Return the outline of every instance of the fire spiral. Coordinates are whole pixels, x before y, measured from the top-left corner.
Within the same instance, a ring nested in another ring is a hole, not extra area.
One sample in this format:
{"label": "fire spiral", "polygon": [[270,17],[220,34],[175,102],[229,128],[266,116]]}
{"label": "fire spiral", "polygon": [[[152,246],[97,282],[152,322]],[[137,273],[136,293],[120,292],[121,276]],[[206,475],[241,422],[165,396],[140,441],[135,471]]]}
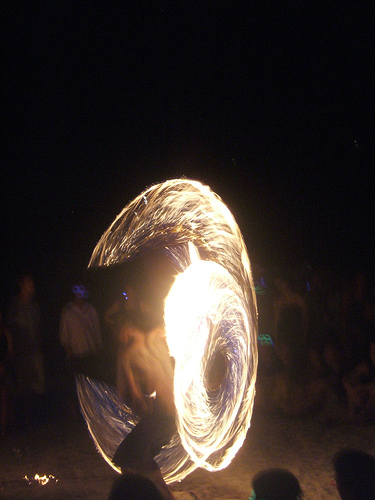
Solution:
{"label": "fire spiral", "polygon": [[[175,359],[174,394],[177,413],[176,420],[178,432],[156,458],[166,482],[179,481],[197,467],[216,470],[227,466],[243,443],[250,424],[254,399],[257,362],[257,310],[249,260],[244,240],[234,217],[218,195],[200,182],[184,179],[174,179],[148,188],[125,207],[101,238],[93,252],[89,266],[112,266],[135,258],[146,251],[163,250],[176,269],[176,276],[165,301],[164,317],[167,342],[171,356]],[[110,464],[116,448],[138,421],[134,414],[120,401],[114,389],[82,376],[76,381],[82,410],[93,438],[100,452]]]}

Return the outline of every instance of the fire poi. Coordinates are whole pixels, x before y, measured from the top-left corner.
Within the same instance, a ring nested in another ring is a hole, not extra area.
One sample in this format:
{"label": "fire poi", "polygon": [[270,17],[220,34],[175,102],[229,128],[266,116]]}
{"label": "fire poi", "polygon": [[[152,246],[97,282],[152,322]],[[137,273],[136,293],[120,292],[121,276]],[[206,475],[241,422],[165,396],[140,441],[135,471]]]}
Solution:
{"label": "fire poi", "polygon": [[[165,300],[164,319],[167,345],[174,360],[174,396],[177,431],[155,459],[167,484],[182,479],[198,467],[213,471],[227,467],[243,443],[250,425],[254,401],[257,364],[257,309],[249,258],[241,232],[231,212],[216,193],[200,182],[184,179],[174,179],[148,188],[127,205],[101,237],[92,254],[89,267],[114,266],[137,258],[145,252],[162,251],[167,257],[175,271],[174,281]],[[111,461],[119,445],[139,421],[138,417],[120,398],[114,387],[81,375],[77,377],[77,388],[82,411],[93,439],[100,453],[112,467],[121,472]],[[211,371],[218,361],[222,368],[218,379]]]}

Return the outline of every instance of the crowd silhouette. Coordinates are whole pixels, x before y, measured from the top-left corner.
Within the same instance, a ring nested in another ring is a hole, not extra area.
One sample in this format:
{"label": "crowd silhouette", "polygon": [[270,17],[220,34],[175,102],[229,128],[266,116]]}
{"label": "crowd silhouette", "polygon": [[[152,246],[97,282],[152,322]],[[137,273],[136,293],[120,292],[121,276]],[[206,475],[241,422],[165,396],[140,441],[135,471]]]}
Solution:
{"label": "crowd silhouette", "polygon": [[[345,276],[335,273],[328,267],[298,266],[288,272],[265,269],[255,264],[253,268],[254,285],[258,309],[258,346],[259,358],[254,411],[278,414],[288,418],[303,417],[318,413],[329,424],[346,422],[356,425],[373,425],[375,421],[375,274],[365,269]],[[72,374],[78,370],[93,375],[106,373],[109,380],[115,381],[116,375],[115,359],[116,341],[121,324],[131,309],[133,296],[131,285],[124,286],[111,302],[88,304],[87,291],[82,285],[73,287],[73,300],[56,304],[55,332],[43,333],[43,318],[52,314],[40,307],[35,295],[37,291],[34,278],[30,273],[23,273],[16,279],[17,289],[2,306],[0,313],[0,428],[2,435],[43,421],[42,416],[61,413],[61,408],[72,411]],[[362,451],[340,451],[332,462],[337,478],[343,476],[348,463],[365,461],[374,475],[373,457],[365,459]],[[266,487],[269,475],[276,474],[297,481],[285,471],[259,471],[253,486],[253,496]],[[135,482],[141,479],[131,475],[120,478],[115,484],[110,498],[128,498],[122,496],[127,480]],[[73,321],[82,322],[81,338],[75,340],[68,324],[68,309],[76,313]],[[356,498],[345,491],[351,488],[342,480],[338,491],[343,498]],[[88,339],[84,330],[85,321],[89,322],[93,341]],[[298,492],[294,498],[303,498],[302,490],[297,488]],[[94,364],[106,362],[106,370]],[[56,399],[56,386],[60,393]],[[39,410],[42,401],[44,412]]]}
{"label": "crowd silhouette", "polygon": [[283,413],[292,416],[301,415],[324,408],[328,419],[343,418],[361,425],[375,421],[375,308],[374,275],[361,271],[346,279],[335,275],[329,269],[305,267],[304,273],[267,273],[264,269],[256,268],[254,273],[259,315],[259,360],[257,386],[256,408]]}
{"label": "crowd silhouette", "polygon": [[[328,419],[346,419],[358,425],[375,422],[375,275],[368,270],[362,270],[343,277],[326,267],[297,266],[289,272],[265,269],[254,264],[253,271],[258,311],[258,345],[259,359],[256,388],[255,411],[279,412],[291,416],[303,415],[324,408]],[[101,303],[97,296],[93,304],[73,293],[73,300],[55,304],[55,324],[51,319],[51,312],[40,307],[37,301],[35,280],[30,273],[23,273],[16,279],[17,289],[3,305],[0,316],[1,432],[12,426],[15,420],[30,421],[34,418],[33,409],[49,390],[53,393],[57,383],[55,369],[58,375],[60,405],[71,399],[72,364],[79,366],[90,363],[90,373],[106,373],[108,381],[115,376],[115,364],[116,334],[132,299],[131,288],[124,286],[111,302]],[[72,342],[66,320],[68,308],[74,320],[82,325],[80,337],[74,344],[75,349],[86,349],[84,323],[95,332],[95,338],[87,356],[82,351],[73,356],[67,341]],[[106,371],[94,366],[95,360],[107,362]],[[49,318],[48,327],[56,330],[42,333],[46,323],[45,318]],[[91,356],[99,347],[100,356]],[[89,307],[91,319],[87,317]]]}
{"label": "crowd silhouette", "polygon": [[41,401],[45,393],[45,370],[41,331],[42,327],[42,322],[40,309],[35,297],[36,291],[34,277],[29,273],[21,273],[17,280],[17,289],[15,294],[11,297],[7,306],[5,320],[2,324],[2,350],[1,369],[3,373],[2,382],[1,430],[4,435],[8,426],[16,422],[28,425],[40,416]]}

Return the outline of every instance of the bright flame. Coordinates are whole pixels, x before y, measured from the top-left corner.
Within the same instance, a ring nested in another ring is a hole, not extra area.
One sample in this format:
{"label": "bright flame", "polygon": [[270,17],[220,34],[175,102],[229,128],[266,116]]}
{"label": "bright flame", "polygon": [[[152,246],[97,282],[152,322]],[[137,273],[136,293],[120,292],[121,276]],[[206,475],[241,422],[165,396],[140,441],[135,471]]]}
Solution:
{"label": "bright flame", "polygon": [[[176,362],[174,385],[178,432],[156,458],[166,482],[181,480],[198,466],[213,470],[227,466],[243,442],[250,423],[255,392],[255,382],[257,366],[257,316],[255,295],[248,256],[241,232],[233,216],[217,194],[197,181],[175,179],[150,187],[125,207],[101,238],[94,250],[89,266],[109,266],[133,259],[147,251],[164,250],[175,266],[177,276],[166,300],[165,309],[165,324],[169,349]],[[119,400],[113,389],[81,376],[76,382],[82,410],[95,443],[106,460],[114,467],[111,460],[119,444],[136,424],[135,417]]]}
{"label": "bright flame", "polygon": [[47,475],[49,476],[43,475],[45,476],[39,476],[39,474],[34,474],[36,475],[32,478],[27,477],[29,476],[24,476],[24,479],[29,482],[28,483],[29,485],[34,484],[38,484],[43,486],[47,484],[50,480],[55,480],[55,482],[59,481],[52,475]]}
{"label": "bright flame", "polygon": [[[175,359],[174,385],[178,432],[184,447],[194,463],[209,470],[221,469],[228,465],[243,442],[250,422],[251,411],[246,405],[241,408],[244,399],[252,402],[252,384],[248,384],[249,374],[247,368],[250,356],[250,339],[249,320],[246,310],[242,290],[230,274],[220,265],[210,261],[199,261],[192,264],[176,278],[165,304],[165,320],[168,346],[171,354]],[[215,374],[215,357],[218,353],[224,361],[224,367],[217,383],[212,386],[211,380]]]}

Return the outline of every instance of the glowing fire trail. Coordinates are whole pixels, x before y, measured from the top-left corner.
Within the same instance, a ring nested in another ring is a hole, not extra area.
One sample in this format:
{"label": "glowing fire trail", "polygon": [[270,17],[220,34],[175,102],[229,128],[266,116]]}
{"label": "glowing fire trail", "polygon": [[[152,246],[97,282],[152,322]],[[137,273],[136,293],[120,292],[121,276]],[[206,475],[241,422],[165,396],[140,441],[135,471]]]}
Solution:
{"label": "glowing fire trail", "polygon": [[[89,266],[108,266],[133,259],[146,251],[163,249],[175,265],[177,276],[165,302],[165,327],[170,354],[175,358],[175,372],[174,385],[178,432],[156,458],[166,481],[171,482],[182,479],[199,465],[213,471],[227,466],[243,443],[250,423],[254,398],[257,363],[257,317],[255,297],[248,255],[240,230],[231,213],[219,197],[207,187],[196,181],[177,178],[149,188],[127,205],[103,235],[93,252]],[[138,421],[130,410],[120,401],[113,388],[81,376],[76,380],[82,410],[95,443],[106,460],[113,466],[111,460],[118,445]],[[221,360],[220,376],[215,378],[215,360]]]}
{"label": "glowing fire trail", "polygon": [[28,482],[29,485],[40,485],[44,486],[45,485],[50,481],[58,482],[58,478],[57,480],[53,475],[46,475],[40,476],[39,474],[35,474],[33,478],[29,478],[27,475],[23,478]]}

